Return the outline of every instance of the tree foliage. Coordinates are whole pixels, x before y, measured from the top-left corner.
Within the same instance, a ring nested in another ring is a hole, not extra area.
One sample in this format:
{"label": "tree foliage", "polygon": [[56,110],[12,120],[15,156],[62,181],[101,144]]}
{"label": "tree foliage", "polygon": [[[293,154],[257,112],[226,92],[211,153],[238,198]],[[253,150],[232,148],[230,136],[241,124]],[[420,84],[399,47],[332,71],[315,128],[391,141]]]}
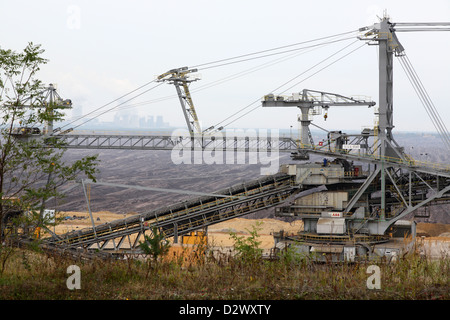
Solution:
{"label": "tree foliage", "polygon": [[139,247],[145,255],[150,256],[147,262],[147,269],[146,278],[148,277],[150,270],[153,266],[153,265],[157,265],[159,258],[165,256],[169,251],[170,247],[170,243],[166,240],[164,235],[158,232],[158,228],[154,227],[150,230],[152,230],[152,236],[144,235],[145,241],[139,243]]}
{"label": "tree foliage", "polygon": [[234,242],[234,248],[236,251],[238,257],[247,262],[254,262],[259,260],[262,256],[263,251],[260,247],[262,241],[257,241],[260,236],[258,232],[261,231],[262,222],[258,221],[252,226],[252,230],[246,229],[250,236],[238,236],[236,232],[230,232],[230,237]]}
{"label": "tree foliage", "polygon": [[152,227],[152,236],[144,235],[145,242],[139,242],[139,247],[146,255],[150,255],[155,262],[158,258],[167,254],[169,250],[170,246],[169,242],[167,242],[163,234],[159,233],[156,227]]}
{"label": "tree foliage", "polygon": [[[49,123],[63,120],[65,115],[63,110],[57,104],[46,101],[43,93],[47,88],[36,76],[42,65],[46,64],[48,60],[42,57],[44,51],[41,47],[30,42],[22,52],[0,48],[0,203],[0,245],[4,242],[8,228],[16,217],[21,217],[22,229],[27,230],[39,227],[44,227],[46,223],[43,218],[43,211],[47,200],[54,197],[59,198],[63,196],[59,191],[60,186],[83,175],[95,181],[95,175],[97,171],[97,156],[88,156],[67,164],[63,156],[66,150],[63,143],[53,136],[53,132],[46,132],[42,129]],[[32,134],[37,132],[41,134]]]}

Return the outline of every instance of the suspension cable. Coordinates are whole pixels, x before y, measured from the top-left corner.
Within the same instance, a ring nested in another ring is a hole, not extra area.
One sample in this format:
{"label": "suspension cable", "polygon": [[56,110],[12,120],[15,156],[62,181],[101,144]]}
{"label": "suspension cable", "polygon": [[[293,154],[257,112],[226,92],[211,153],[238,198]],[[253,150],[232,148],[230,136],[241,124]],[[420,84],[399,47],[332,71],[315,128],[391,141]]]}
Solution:
{"label": "suspension cable", "polygon": [[208,67],[201,68],[198,70],[203,70],[208,69],[225,66],[233,64],[238,63],[244,62],[257,59],[264,58],[271,56],[282,54],[295,51],[303,50],[309,48],[311,48],[325,44],[330,44],[346,40],[352,39],[355,37],[347,37],[347,38],[331,41],[326,42],[328,43],[322,43],[294,49],[263,55],[255,57],[238,60],[212,66]]}
{"label": "suspension cable", "polygon": [[[290,83],[299,77],[323,63],[344,50],[359,41],[357,40],[348,45],[329,56],[313,66],[309,68],[293,78],[279,86],[271,92],[278,90],[284,86]],[[320,69],[307,77],[298,82],[286,89],[281,93],[283,93],[292,88],[305,81],[315,75],[334,64],[339,61],[366,45],[365,42],[364,44],[351,51]],[[260,102],[260,99],[258,99],[248,105],[215,125],[215,127],[236,115]],[[240,119],[246,115],[259,108],[262,104],[258,104],[257,106],[248,111],[237,118],[231,121],[222,127],[223,128]]]}
{"label": "suspension cable", "polygon": [[[211,82],[197,87],[191,90],[191,93],[195,93],[224,83],[255,72],[277,64],[294,58],[320,48],[320,46],[325,46],[330,43],[322,43],[314,47],[309,50],[307,50],[300,52],[295,52],[285,57],[277,58],[254,67],[250,68]],[[178,95],[174,94],[146,101],[139,102],[131,105],[123,106],[116,110],[123,110],[143,105],[159,102],[172,99],[178,98]]]}
{"label": "suspension cable", "polygon": [[428,93],[413,66],[407,55],[405,53],[405,57],[412,70],[416,76],[418,80],[418,82],[429,102],[430,109],[435,117],[435,118],[441,127],[443,132],[447,137],[447,138],[450,142],[450,140],[448,137],[448,130],[446,126],[438,112],[435,106]]}
{"label": "suspension cable", "polygon": [[[311,45],[279,52],[273,52],[277,50],[283,49],[327,39],[330,39],[356,32],[359,30],[354,30],[347,32],[341,33],[329,36],[278,47],[255,52],[205,63],[195,66],[192,68],[204,67],[200,69],[203,70],[251,60],[263,58],[275,55],[284,54],[301,50],[311,49],[346,40],[353,38],[354,37],[350,37],[323,42]],[[158,85],[147,90],[142,93],[137,95],[118,105],[105,111],[101,111],[102,109],[119,100],[135,92],[156,81],[155,79],[121,96],[106,104],[101,106],[90,112],[75,119],[68,123],[63,125],[61,129],[70,125],[90,115],[95,115],[94,117],[89,119],[74,127],[76,128],[102,115],[115,109],[117,109],[124,104],[159,86]],[[227,81],[232,80],[238,77],[258,70],[265,67],[263,65],[272,65],[278,62],[269,62],[259,66],[236,74],[211,83],[193,90],[193,92],[202,90]],[[256,101],[231,116],[220,122],[221,123],[229,119],[236,114],[239,113],[248,108],[256,103]],[[162,101],[176,96],[172,95],[162,98],[152,100],[154,101]],[[132,106],[125,106],[119,109],[124,109]],[[291,57],[285,58],[274,60],[285,60]],[[260,54],[272,52],[274,53],[261,55]],[[140,103],[136,105],[145,104],[146,103]],[[297,53],[291,56],[297,56]],[[252,57],[255,55],[259,55],[260,56]],[[231,60],[242,59],[235,61]]]}
{"label": "suspension cable", "polygon": [[[70,122],[62,126],[61,128],[67,127],[68,126],[75,122],[76,122],[87,116],[99,111],[100,110],[117,101],[141,89],[155,82],[157,80],[153,80],[149,82],[148,82],[133,90],[121,96],[106,104],[101,106],[90,112],[77,118]],[[146,92],[152,90],[151,88],[150,90],[144,91]],[[126,100],[128,101],[132,100],[130,99],[131,100]]]}
{"label": "suspension cable", "polygon": [[[354,38],[355,37],[348,37],[346,38],[324,42],[317,44],[285,51],[269,55],[261,56],[254,58],[250,59],[246,59],[245,61],[281,54],[292,53],[286,57],[278,58],[240,72],[231,75],[215,81],[202,85],[190,91],[193,93],[198,92],[221,84],[238,78],[260,70],[287,60],[294,58],[298,56],[312,51],[324,46],[334,43],[347,40]],[[176,95],[167,95],[169,96],[162,97],[155,99],[147,101],[136,103],[131,105],[125,106],[115,109],[116,110],[123,110],[139,106],[163,101],[179,97]],[[231,62],[234,63],[243,62],[244,60],[240,60],[236,62]],[[225,64],[219,65],[213,67],[217,67],[229,64],[229,63]],[[94,109],[90,114],[97,112]],[[268,50],[263,50],[265,51],[276,50],[274,49],[270,49]],[[330,37],[335,37],[343,34],[341,34]],[[80,120],[76,119],[72,122]],[[296,52],[301,50],[303,52]],[[324,38],[330,38],[329,36]],[[79,117],[83,118],[84,116]]]}
{"label": "suspension cable", "polygon": [[[324,59],[315,65],[304,72],[298,75],[282,85],[275,89],[274,91],[278,90],[282,87],[296,79],[307,72],[336,55],[354,44],[358,42],[358,40],[357,40],[337,51],[328,57]],[[283,91],[283,92],[280,93],[285,93],[286,91],[291,89],[301,83],[315,75],[325,69],[337,62],[346,57],[355,51],[366,45],[364,44],[346,54],[340,58],[332,62],[301,81],[296,83]]]}
{"label": "suspension cable", "polygon": [[431,120],[433,125],[437,131],[447,148],[450,150],[450,139],[448,131],[434,104],[428,94],[428,93],[424,87],[422,82],[419,77],[406,54],[404,56],[400,56],[400,64],[413,88]]}
{"label": "suspension cable", "polygon": [[[241,55],[229,58],[222,59],[205,63],[194,66],[191,68],[196,68],[203,67],[205,67],[201,69],[208,69],[205,66],[224,62],[238,59],[264,53],[278,50],[286,48],[300,45],[318,41],[332,38],[352,33],[358,32],[358,30],[352,30],[354,31],[350,31],[333,35],[329,36],[301,42],[293,44],[278,47],[259,51],[251,53]],[[221,65],[207,67],[210,68],[225,65],[223,64]],[[237,61],[240,62],[242,61]]]}
{"label": "suspension cable", "polygon": [[164,83],[162,82],[158,84],[131,98],[123,102],[112,108],[106,110],[92,118],[90,118],[78,125],[73,127],[72,129],[74,129],[91,121],[99,116],[111,111],[124,104],[156,88],[162,85]]}

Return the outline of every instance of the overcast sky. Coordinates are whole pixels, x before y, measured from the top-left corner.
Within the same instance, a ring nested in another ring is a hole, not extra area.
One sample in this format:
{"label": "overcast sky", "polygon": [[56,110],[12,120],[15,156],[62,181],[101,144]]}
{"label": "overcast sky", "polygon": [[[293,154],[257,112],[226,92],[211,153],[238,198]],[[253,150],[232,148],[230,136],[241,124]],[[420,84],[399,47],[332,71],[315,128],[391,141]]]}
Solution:
{"label": "overcast sky", "polygon": [[[70,98],[85,114],[119,97],[152,80],[157,75],[178,67],[199,65],[208,62],[351,31],[376,23],[386,9],[393,22],[450,22],[450,0],[358,1],[235,0],[93,1],[48,1],[0,0],[0,46],[4,49],[22,50],[30,41],[42,45],[49,63],[43,67],[39,76],[45,83],[56,83],[60,94],[65,98]],[[219,123],[230,116],[347,45],[351,45],[342,55],[365,43],[355,38],[293,56],[274,56],[221,67],[199,70],[202,79],[191,84],[195,106],[203,128]],[[445,123],[449,126],[450,114],[450,32],[398,33],[399,39]],[[306,89],[325,91],[348,96],[361,95],[370,97],[378,103],[377,47],[366,45],[308,79],[304,79],[319,67],[290,83],[302,82],[285,93],[290,94]],[[433,126],[397,60],[394,66],[394,123],[397,131],[435,131]],[[373,125],[373,110],[365,107],[330,108],[327,121],[320,116],[314,117],[314,123],[327,129],[354,130]],[[297,109],[259,108],[229,125],[232,127],[281,128],[297,127]],[[161,115],[173,126],[186,126],[177,97],[154,103],[149,103],[125,110],[142,116]],[[145,102],[175,94],[175,87],[164,84],[124,105]],[[195,89],[252,68],[253,72],[216,86],[195,93]],[[115,112],[108,112],[100,119],[107,122],[113,118]],[[275,64],[275,59],[285,59]]]}

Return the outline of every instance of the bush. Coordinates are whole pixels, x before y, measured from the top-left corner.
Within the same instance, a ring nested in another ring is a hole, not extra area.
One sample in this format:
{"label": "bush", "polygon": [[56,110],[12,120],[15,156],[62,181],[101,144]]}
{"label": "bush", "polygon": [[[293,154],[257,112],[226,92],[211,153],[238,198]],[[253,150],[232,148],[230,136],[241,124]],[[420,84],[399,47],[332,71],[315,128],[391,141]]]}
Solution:
{"label": "bush", "polygon": [[262,222],[257,221],[256,225],[252,226],[252,230],[245,229],[250,233],[250,237],[242,236],[238,236],[236,232],[230,232],[230,237],[234,242],[233,246],[237,254],[237,258],[241,258],[244,262],[254,262],[261,259],[263,250],[259,247],[261,242],[257,240],[259,236],[258,232],[263,228],[261,228]]}
{"label": "bush", "polygon": [[139,242],[139,247],[143,252],[145,254],[150,257],[148,260],[148,267],[146,277],[148,277],[148,274],[154,263],[158,263],[158,258],[162,257],[168,253],[170,246],[169,242],[165,240],[165,236],[158,232],[157,227],[152,227],[152,237],[148,235],[144,235],[145,242]]}

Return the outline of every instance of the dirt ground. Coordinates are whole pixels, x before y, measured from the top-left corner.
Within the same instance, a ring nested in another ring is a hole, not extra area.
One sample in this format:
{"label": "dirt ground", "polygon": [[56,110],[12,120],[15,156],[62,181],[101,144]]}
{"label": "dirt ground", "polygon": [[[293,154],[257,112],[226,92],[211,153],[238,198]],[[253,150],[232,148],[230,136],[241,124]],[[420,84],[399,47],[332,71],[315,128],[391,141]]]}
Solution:
{"label": "dirt ground", "polygon": [[[69,232],[75,230],[79,230],[84,228],[88,228],[92,227],[92,221],[88,212],[70,212],[61,212],[60,215],[62,217],[66,217],[66,219],[56,226],[52,231],[57,234],[61,234]],[[107,211],[101,211],[97,212],[93,212],[92,214],[95,226],[97,225],[116,220],[125,218],[136,214],[137,213],[120,214],[114,213]]]}
{"label": "dirt ground", "polygon": [[[260,247],[264,249],[269,249],[274,247],[273,232],[279,232],[281,229],[290,234],[294,234],[303,229],[303,222],[299,220],[291,223],[281,221],[274,219],[265,219],[253,220],[241,218],[236,218],[208,227],[208,241],[211,245],[220,247],[221,246],[232,246],[233,242],[230,238],[230,232],[235,232],[239,235],[250,235],[250,233],[253,229],[255,227],[259,236],[258,241],[262,242],[261,243]],[[257,227],[257,222],[262,223]]]}
{"label": "dirt ground", "polygon": [[416,232],[418,236],[433,237],[450,237],[450,224],[434,223],[418,223],[416,228]]}
{"label": "dirt ground", "polygon": [[[239,235],[249,235],[255,226],[258,228],[258,239],[261,243],[260,247],[263,249],[271,249],[274,245],[272,233],[282,230],[289,234],[294,234],[303,229],[303,224],[301,220],[290,223],[274,219],[261,219],[257,220],[240,218],[236,218],[213,225],[208,228],[208,244],[217,247],[229,247],[233,245],[233,242],[230,238],[230,232],[235,232]],[[422,223],[418,223],[417,228],[417,235],[430,249],[439,246],[439,252],[442,252],[442,245],[445,251],[450,251],[450,224]],[[60,234],[75,230],[92,227],[92,222],[89,213],[77,212],[61,212],[61,216],[67,218],[63,222],[54,228],[53,232]],[[128,217],[137,213],[118,214],[107,211],[92,212],[94,224],[97,225]],[[257,227],[257,221],[262,223]],[[437,243],[443,243],[438,246]]]}

